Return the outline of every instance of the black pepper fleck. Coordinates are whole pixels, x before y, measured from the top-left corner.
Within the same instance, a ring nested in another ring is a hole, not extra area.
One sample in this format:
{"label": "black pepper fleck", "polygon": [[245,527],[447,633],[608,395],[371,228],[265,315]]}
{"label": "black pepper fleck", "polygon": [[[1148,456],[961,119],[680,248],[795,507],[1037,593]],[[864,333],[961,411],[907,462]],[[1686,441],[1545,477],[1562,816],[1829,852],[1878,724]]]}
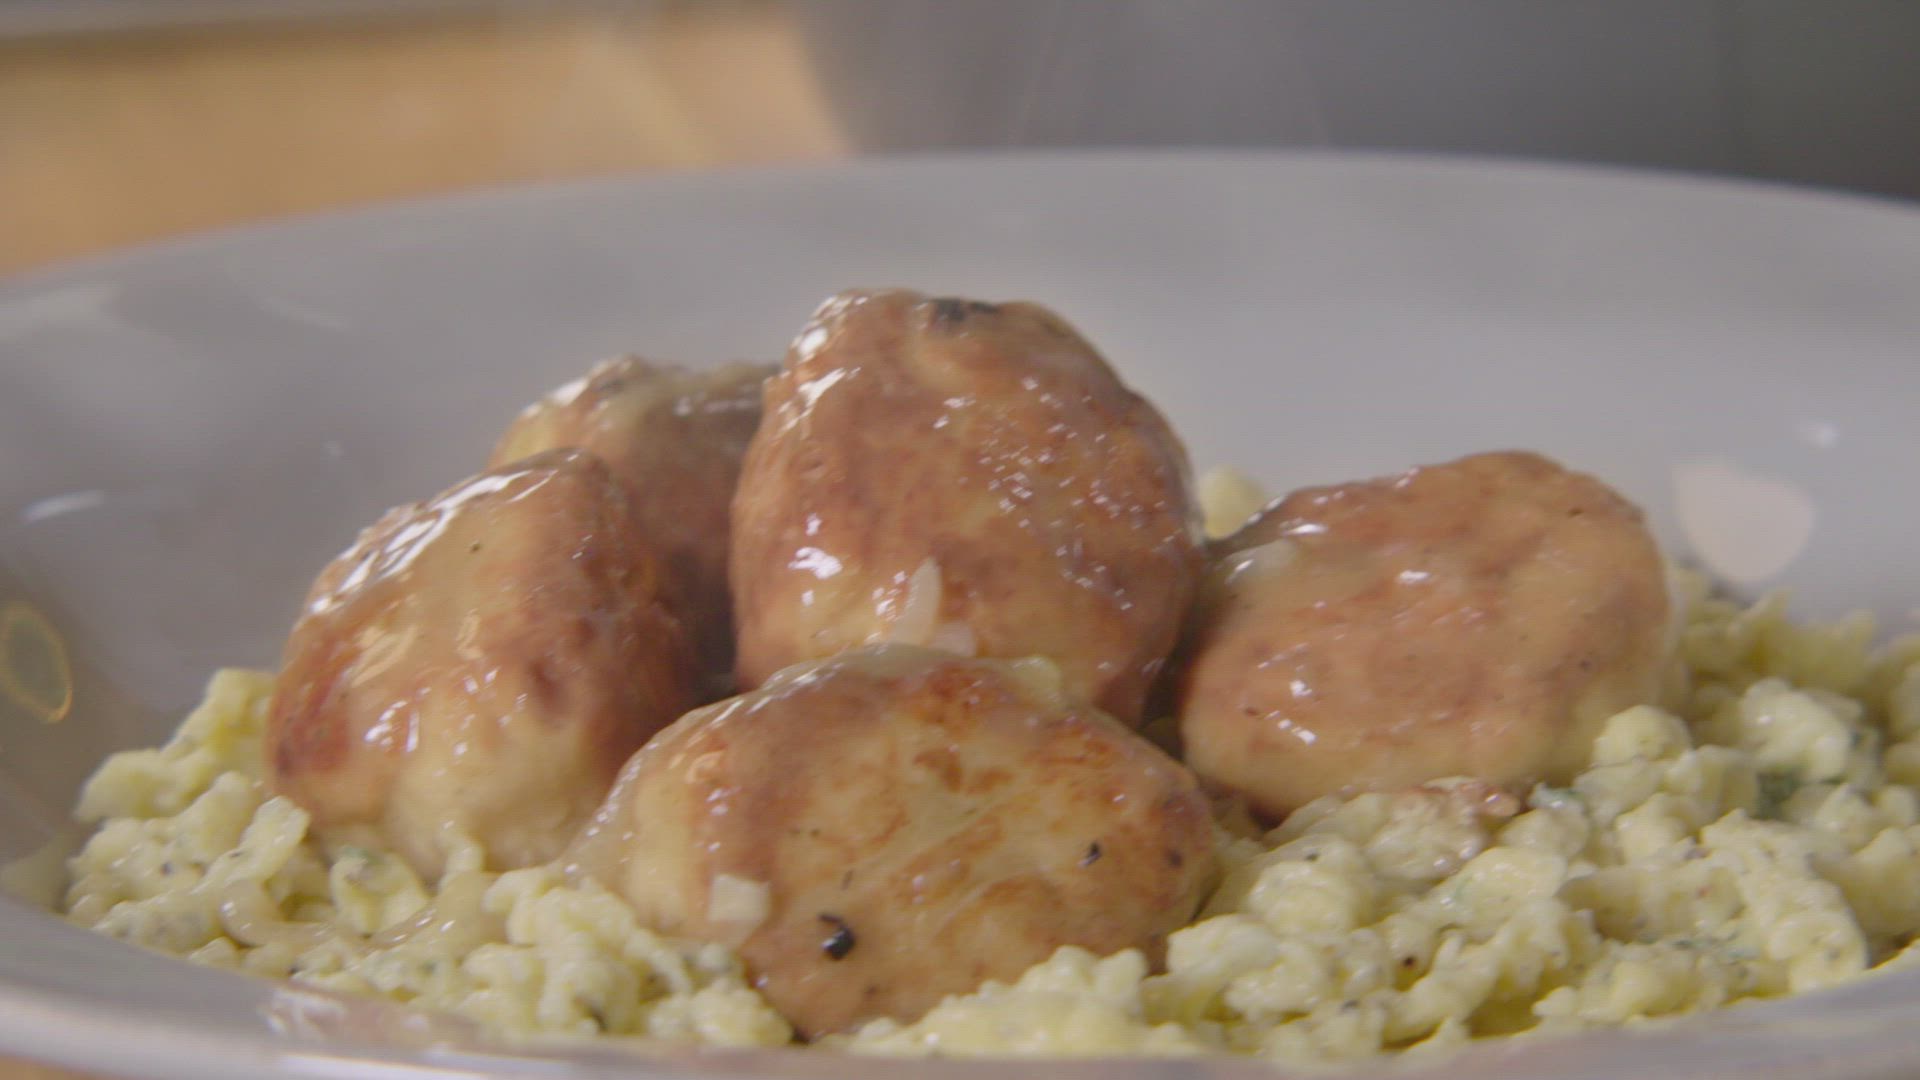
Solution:
{"label": "black pepper fleck", "polygon": [[856,936],[852,929],[842,917],[835,914],[823,913],[818,916],[819,921],[833,928],[831,933],[822,941],[822,950],[829,959],[835,961],[844,960],[853,950],[857,942]]}
{"label": "black pepper fleck", "polygon": [[948,326],[957,324],[976,314],[992,315],[1000,310],[997,305],[979,301],[972,301],[955,298],[936,298],[931,301],[933,308],[933,320],[936,325]]}
{"label": "black pepper fleck", "polygon": [[1090,843],[1085,853],[1078,864],[1083,867],[1089,866],[1100,859],[1103,854],[1103,849],[1097,840]]}

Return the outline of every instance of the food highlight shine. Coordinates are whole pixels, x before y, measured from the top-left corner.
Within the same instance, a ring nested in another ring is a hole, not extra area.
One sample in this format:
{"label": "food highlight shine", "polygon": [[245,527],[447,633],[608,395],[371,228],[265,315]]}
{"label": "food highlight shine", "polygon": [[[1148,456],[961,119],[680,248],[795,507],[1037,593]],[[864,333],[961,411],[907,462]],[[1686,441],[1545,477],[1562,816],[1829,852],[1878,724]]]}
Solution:
{"label": "food highlight shine", "polygon": [[834,297],[799,334],[784,367],[689,372],[632,359],[609,362],[525,411],[480,475],[381,519],[319,576],[277,673],[223,670],[166,746],[113,754],[86,784],[76,815],[94,831],[68,865],[65,917],[121,939],[214,966],[459,1014],[507,1036],[635,1036],[675,1043],[956,1056],[1239,1053],[1286,1063],[1339,1061],[1670,1018],[1920,964],[1920,641],[1876,645],[1870,619],[1799,625],[1776,596],[1743,608],[1663,563],[1635,508],[1600,482],[1532,453],[1495,452],[1268,500],[1244,475],[1224,469],[1193,483],[1178,437],[1069,325],[1043,308],[878,291]]}

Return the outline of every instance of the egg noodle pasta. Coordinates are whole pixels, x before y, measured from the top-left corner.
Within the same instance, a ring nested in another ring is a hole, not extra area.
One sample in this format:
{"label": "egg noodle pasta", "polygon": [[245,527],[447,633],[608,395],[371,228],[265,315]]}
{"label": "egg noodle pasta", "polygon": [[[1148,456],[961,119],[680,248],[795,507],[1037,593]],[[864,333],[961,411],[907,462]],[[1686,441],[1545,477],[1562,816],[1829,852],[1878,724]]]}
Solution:
{"label": "egg noodle pasta", "polygon": [[[1583,770],[1569,785],[1511,792],[1466,779],[1312,802],[1263,835],[1218,826],[1221,879],[1194,923],[1171,935],[1163,973],[1135,949],[1104,957],[1065,947],[1012,982],[949,998],[912,1024],[880,1019],[820,1043],[853,1053],[969,1055],[1183,1054],[1228,1051],[1285,1062],[1357,1060],[1386,1051],[1623,1025],[1819,988],[1916,962],[1920,917],[1920,639],[1875,648],[1872,622],[1858,616],[1819,626],[1789,621],[1779,595],[1745,607],[1709,595],[1700,578],[1679,577],[1686,617],[1668,701],[1621,711],[1602,725]],[[545,866],[496,874],[477,844],[452,836],[445,873],[426,883],[393,853],[362,844],[326,851],[308,835],[307,813],[264,786],[260,746],[272,675],[225,669],[166,746],[113,754],[84,787],[77,814],[95,830],[71,863],[63,910],[74,923],[203,964],[457,1013],[507,1034],[628,1035],[720,1046],[779,1046],[793,1041],[792,1027],[758,995],[727,948],[652,933],[613,892]]]}

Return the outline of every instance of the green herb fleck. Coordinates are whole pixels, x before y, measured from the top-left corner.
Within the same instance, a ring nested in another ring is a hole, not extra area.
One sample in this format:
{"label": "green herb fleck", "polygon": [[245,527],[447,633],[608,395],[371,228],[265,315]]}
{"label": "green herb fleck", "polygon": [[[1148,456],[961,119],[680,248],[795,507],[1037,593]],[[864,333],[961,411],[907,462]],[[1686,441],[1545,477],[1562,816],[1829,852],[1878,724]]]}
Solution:
{"label": "green herb fleck", "polygon": [[1786,803],[1802,786],[1800,778],[1789,771],[1768,771],[1758,774],[1758,796],[1756,816],[1763,819],[1778,820]]}

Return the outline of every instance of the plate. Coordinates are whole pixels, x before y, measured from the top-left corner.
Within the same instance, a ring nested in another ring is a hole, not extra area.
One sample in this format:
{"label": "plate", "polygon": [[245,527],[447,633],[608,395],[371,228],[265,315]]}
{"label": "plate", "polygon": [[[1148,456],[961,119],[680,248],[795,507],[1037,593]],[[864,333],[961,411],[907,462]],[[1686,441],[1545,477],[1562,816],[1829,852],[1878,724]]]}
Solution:
{"label": "plate", "polygon": [[[1893,631],[1920,619],[1913,472],[1920,453],[1920,214],[1897,204],[1729,182],[1563,167],[1396,156],[1163,153],[931,157],[797,170],[690,174],[494,192],[322,216],[162,245],[0,284],[0,602],[57,626],[72,676],[72,714],[55,724],[0,710],[0,861],[55,843],[79,782],[106,751],[159,740],[217,665],[271,664],[310,575],[381,510],[471,472],[517,407],[602,356],[631,349],[669,360],[773,359],[817,300],[843,287],[898,284],[941,293],[1042,300],[1075,322],[1182,431],[1197,464],[1235,463],[1277,488],[1360,477],[1495,446],[1536,448],[1608,479],[1647,508],[1670,552],[1704,563],[1745,592],[1787,585],[1806,616],[1868,607]],[[346,1004],[137,952],[0,900],[0,1049],[87,1068],[169,1077],[386,1075],[889,1075],[889,1065],[802,1054],[630,1057],[608,1050],[530,1057],[383,1006]],[[1920,1057],[1919,975],[1720,1014],[1671,1028],[1482,1049],[1442,1066],[1466,1076],[1871,1075]],[[1059,1069],[945,1063],[925,1075],[1009,1077]],[[1173,1070],[1190,1076],[1273,1075],[1260,1067],[1215,1061]],[[1080,1067],[1086,1076],[1168,1076],[1144,1065]]]}

